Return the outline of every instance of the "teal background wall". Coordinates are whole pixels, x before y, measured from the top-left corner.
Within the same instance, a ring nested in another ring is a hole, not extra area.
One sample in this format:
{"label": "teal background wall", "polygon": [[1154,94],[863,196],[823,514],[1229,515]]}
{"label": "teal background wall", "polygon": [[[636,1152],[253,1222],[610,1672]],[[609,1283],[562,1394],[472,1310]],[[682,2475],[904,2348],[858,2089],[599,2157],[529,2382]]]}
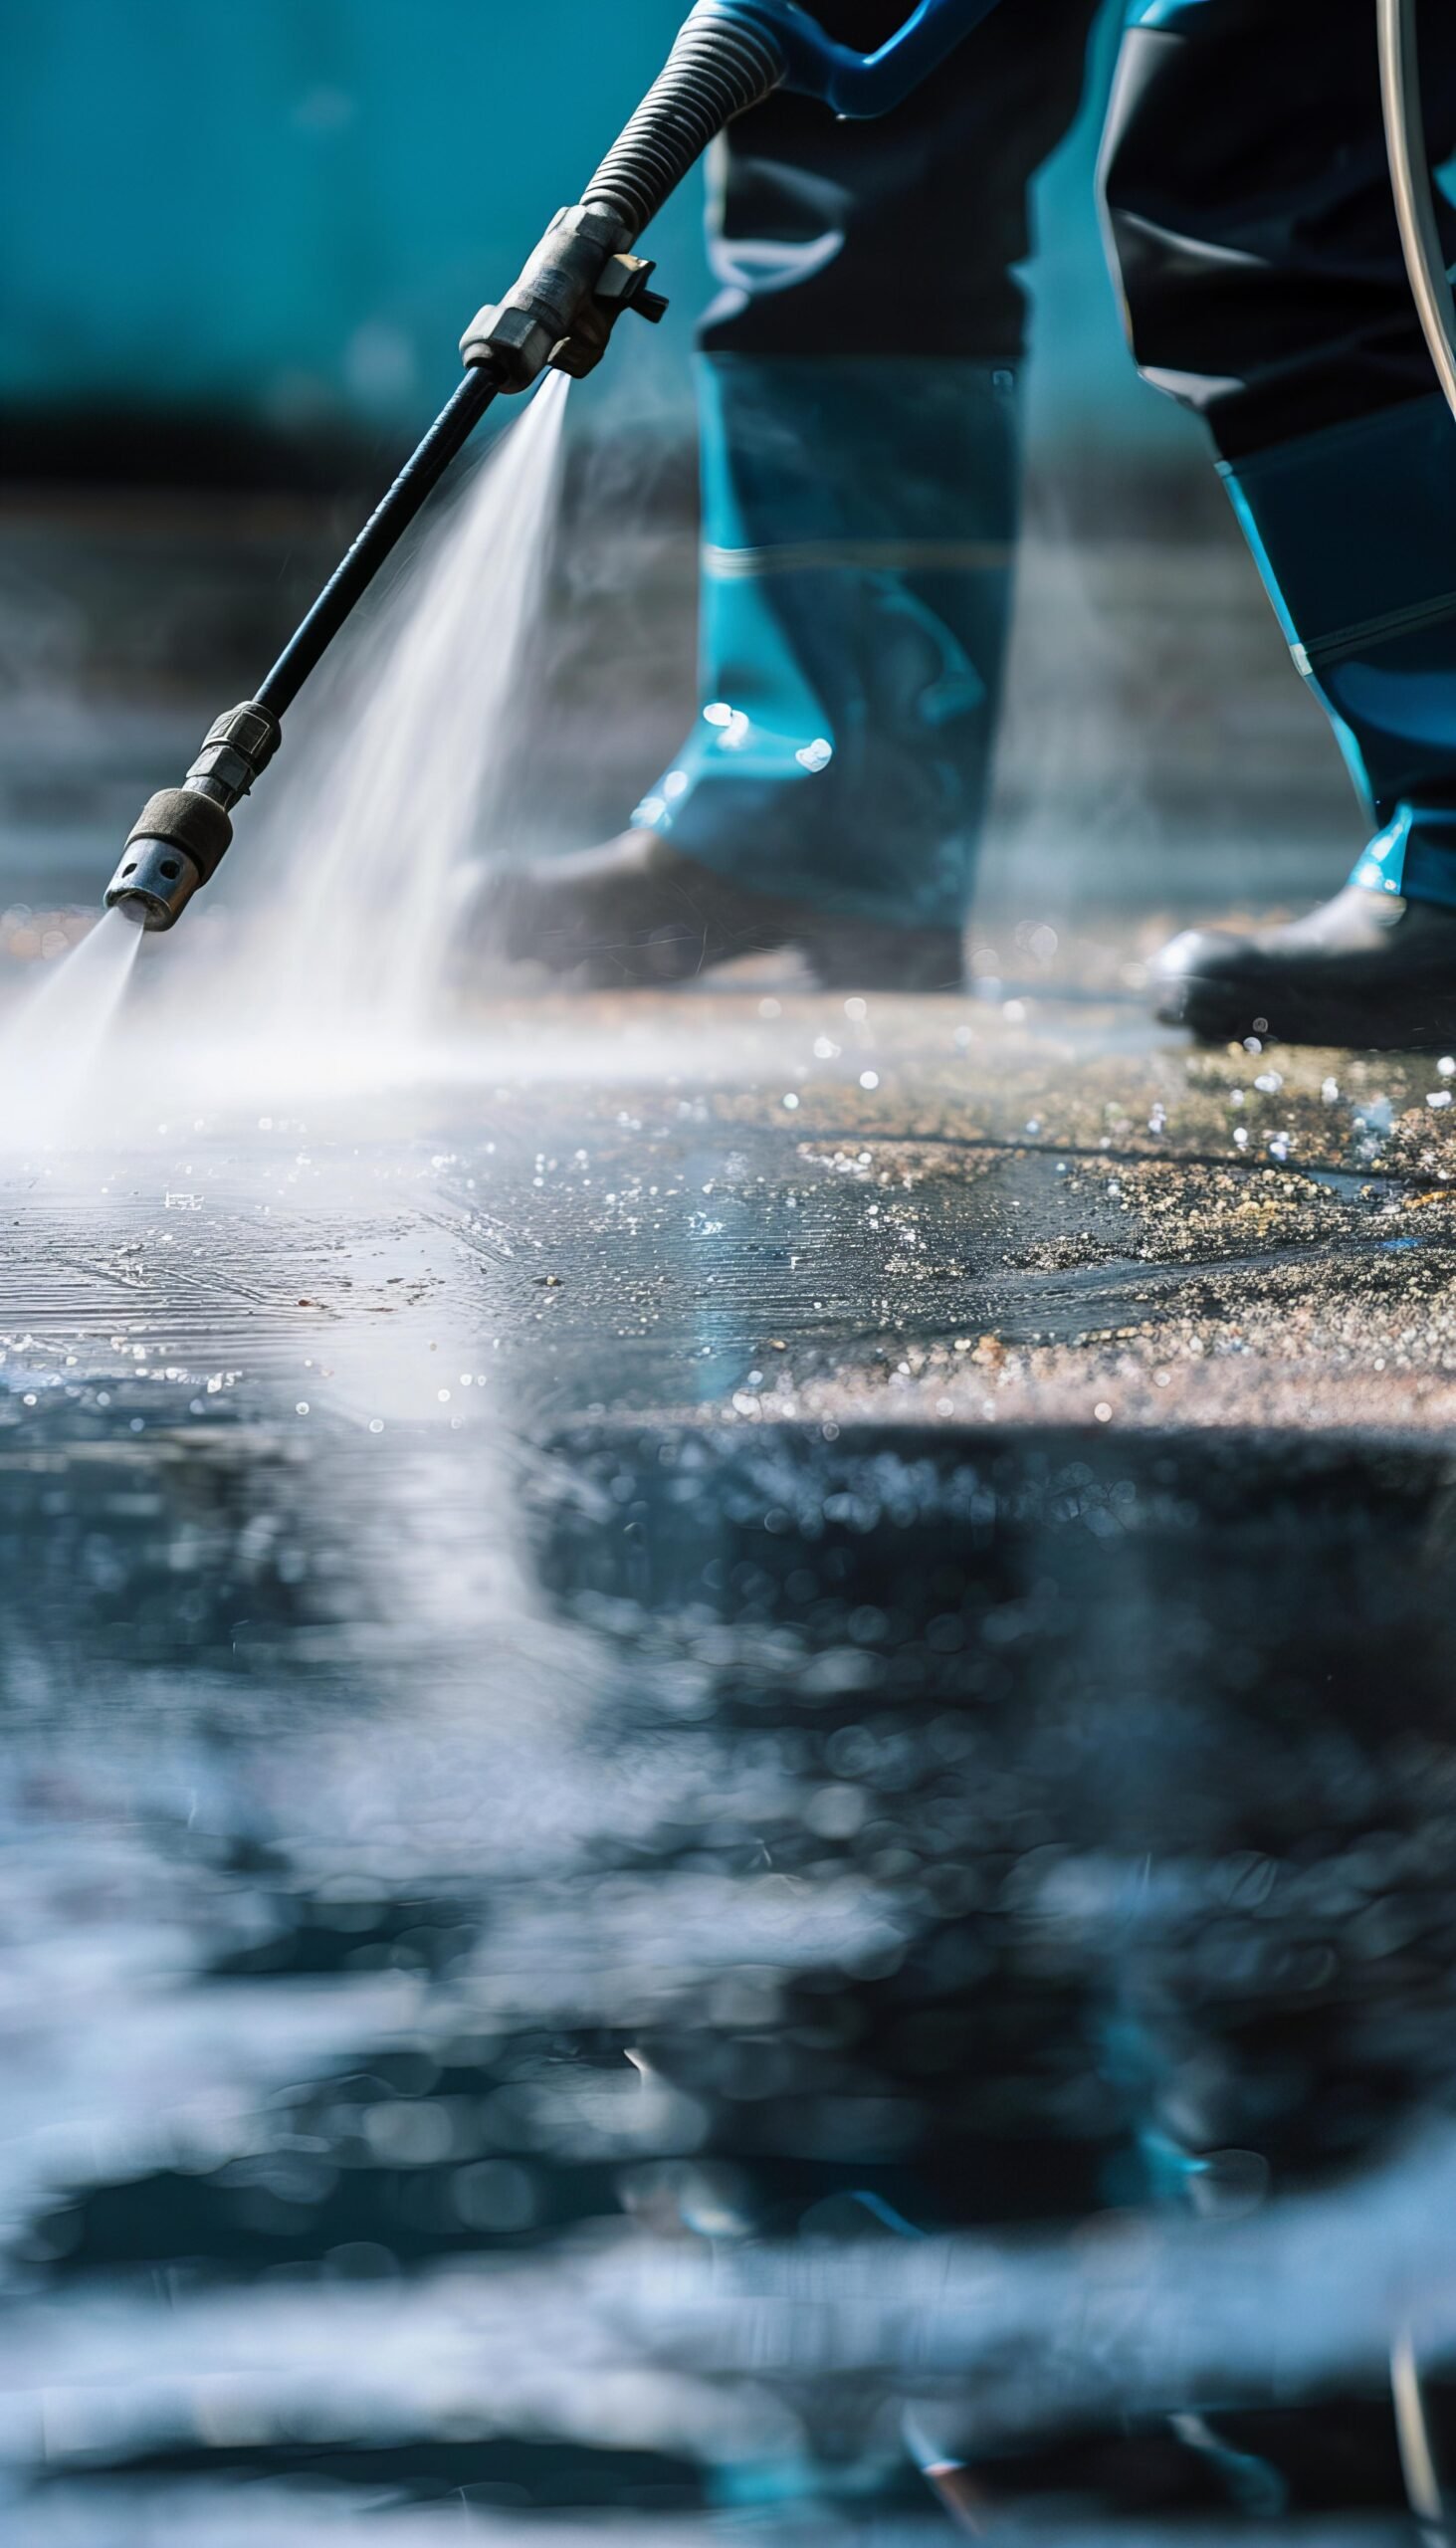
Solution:
{"label": "teal background wall", "polygon": [[[606,10],[595,0],[7,0],[0,128],[0,409],[230,412],[288,431],[347,422],[402,431],[432,414],[455,377],[455,339],[479,303],[504,287],[557,203],[572,199],[659,65],[681,13],[677,0],[640,0]],[[1035,415],[1040,433],[1157,440],[1179,425],[1131,374],[1101,254],[1091,194],[1097,123],[1113,46],[1106,28],[1080,127],[1041,183]],[[635,330],[631,373],[619,354],[586,395],[685,411],[692,316],[707,291],[696,186],[668,210],[652,237],[676,306],[663,331]]]}

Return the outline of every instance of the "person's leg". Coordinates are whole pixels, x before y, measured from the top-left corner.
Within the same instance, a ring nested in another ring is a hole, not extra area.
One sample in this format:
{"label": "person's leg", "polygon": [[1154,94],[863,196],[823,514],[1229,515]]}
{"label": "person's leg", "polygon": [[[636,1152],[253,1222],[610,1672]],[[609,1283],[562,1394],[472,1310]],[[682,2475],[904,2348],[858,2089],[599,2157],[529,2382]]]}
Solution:
{"label": "person's leg", "polygon": [[[1304,1040],[1446,1041],[1456,1029],[1456,428],[1435,388],[1402,261],[1385,158],[1371,0],[1147,0],[1131,13],[1110,112],[1102,181],[1133,346],[1144,375],[1206,419],[1230,493],[1299,667],[1326,707],[1376,831],[1346,892],[1302,922],[1246,940],[1189,932],[1161,959],[1162,1014],[1218,1036],[1268,1030]],[[1425,107],[1433,163],[1456,148],[1456,17],[1426,11]],[[1456,213],[1442,208],[1448,252],[1456,258]]]}
{"label": "person's leg", "polygon": [[[704,324],[700,368],[704,506],[701,715],[676,760],[648,791],[622,840],[545,870],[512,901],[512,946],[600,979],[671,978],[753,945],[800,944],[822,978],[953,982],[988,780],[1006,631],[1018,496],[1017,382],[1026,314],[1014,267],[1029,251],[1028,184],[1075,114],[1097,0],[1010,0],[922,92],[885,121],[844,123],[803,100],[776,97],[731,126],[711,163],[710,249],[722,290]],[[903,20],[906,0],[822,0],[816,12],[838,38],[869,50]]]}

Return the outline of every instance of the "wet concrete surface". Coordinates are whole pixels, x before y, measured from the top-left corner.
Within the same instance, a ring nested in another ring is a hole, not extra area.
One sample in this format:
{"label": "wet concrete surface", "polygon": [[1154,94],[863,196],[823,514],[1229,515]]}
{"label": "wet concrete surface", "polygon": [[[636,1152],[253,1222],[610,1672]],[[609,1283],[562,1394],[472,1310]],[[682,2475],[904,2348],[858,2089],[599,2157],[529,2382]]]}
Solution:
{"label": "wet concrete surface", "polygon": [[[972,2460],[1014,2535],[1098,2538],[1134,2516],[1203,2538],[1251,2483],[1297,2515],[1394,2517],[1404,2493],[1386,2358],[1407,2312],[1440,2365],[1449,2259],[1427,2220],[1448,2161],[1452,1841],[1449,1140],[1435,1063],[1189,1052],[1122,1002],[829,1002],[782,992],[492,1010],[462,1081],[278,1117],[153,1130],[144,1149],[13,1161],[3,1183],[0,1443],[8,1919],[3,2201],[11,2300],[0,2422],[17,2540],[275,2537],[312,2505],[410,2541],[460,2520],[522,2538],[601,2510],[664,2540],[744,2524],[783,2539],[936,2535],[907,2430]],[[1081,2243],[1099,2223],[1126,2307],[1169,2315],[1158,2273],[1240,2277],[1220,2234],[1288,2236],[1318,2201],[1345,2270],[1315,2308],[1293,2269],[1246,2264],[1278,2358],[1226,2330],[1179,2385],[1140,2358],[1108,2376]],[[853,2231],[892,2220],[991,2281],[953,2360],[922,2360],[936,2309],[873,2329]],[[751,2279],[786,2253],[822,2280],[837,2338],[797,2359],[802,2309]],[[744,2257],[745,2289],[679,2287],[698,2252]],[[1382,2213],[1405,2202],[1423,2224],[1392,2286]],[[1216,2447],[1178,2431],[1217,2400]],[[1138,2242],[1197,2235],[1190,2262]]]}
{"label": "wet concrete surface", "polygon": [[[292,2548],[296,2540],[775,2542],[893,2548],[964,2529],[1079,2548],[1214,2548],[1248,2523],[1302,2548],[1380,2548],[1434,2526],[1450,2398],[1455,1752],[1451,1731],[1456,1077],[1433,1059],[1191,1049],[1146,1023],[1140,974],[1154,922],[1060,890],[1010,855],[976,932],[977,997],[919,1001],[809,997],[783,967],[683,998],[576,1001],[476,988],[437,1070],[349,1094],[307,1083],[255,1102],[164,1043],[125,1053],[89,1143],[13,1149],[0,1166],[0,2496],[17,2548]],[[20,824],[4,985],[12,998],[72,889]],[[1213,897],[1217,871],[1189,862],[1168,906]],[[96,803],[78,798],[78,841],[104,871]]]}
{"label": "wet concrete surface", "polygon": [[1134,997],[1073,1004],[1027,992],[1004,1000],[841,1002],[786,995],[497,1004],[470,1053],[470,1088],[256,1119],[239,1153],[237,1128],[156,1126],[144,1154],[19,1164],[22,1204],[5,1229],[8,1373],[54,1391],[60,1344],[116,1378],[139,1360],[167,1408],[205,1416],[236,1368],[256,1382],[355,1365],[439,1325],[488,1364],[464,1385],[502,1388],[533,1425],[586,1413],[767,1420],[929,1418],[1444,1429],[1452,1414],[1453,1074],[1442,1060],[1288,1050],[1197,1052],[1147,1026]]}

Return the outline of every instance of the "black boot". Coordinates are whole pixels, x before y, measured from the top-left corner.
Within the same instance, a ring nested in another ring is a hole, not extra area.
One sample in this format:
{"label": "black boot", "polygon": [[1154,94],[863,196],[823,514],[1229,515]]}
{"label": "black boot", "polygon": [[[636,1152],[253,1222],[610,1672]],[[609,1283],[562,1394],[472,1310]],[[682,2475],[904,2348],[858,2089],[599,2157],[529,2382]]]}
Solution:
{"label": "black boot", "polygon": [[742,956],[788,948],[801,953],[820,987],[853,990],[955,991],[962,987],[963,950],[959,933],[949,928],[901,929],[827,913],[821,906],[753,891],[682,855],[658,832],[639,827],[602,846],[505,874],[494,887],[487,915],[502,953],[517,960],[531,959],[590,988],[650,987],[682,982]]}
{"label": "black boot", "polygon": [[1456,909],[1428,902],[1411,902],[1353,884],[1302,919],[1239,939],[1218,931],[1187,931],[1173,940],[1155,960],[1152,976],[1158,1018],[1214,1042],[1270,1035],[1286,1042],[1387,1049],[1456,1051]]}

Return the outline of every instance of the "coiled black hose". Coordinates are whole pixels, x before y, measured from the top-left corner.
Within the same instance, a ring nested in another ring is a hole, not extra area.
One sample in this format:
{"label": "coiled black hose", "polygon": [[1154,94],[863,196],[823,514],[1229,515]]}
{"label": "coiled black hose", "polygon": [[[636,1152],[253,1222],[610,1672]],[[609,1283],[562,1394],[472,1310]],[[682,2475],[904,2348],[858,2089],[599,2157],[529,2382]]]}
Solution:
{"label": "coiled black hose", "polygon": [[1456,311],[1435,205],[1421,103],[1416,0],[1377,0],[1378,41],[1385,133],[1396,213],[1406,265],[1420,322],[1442,390],[1456,417]]}
{"label": "coiled black hose", "polygon": [[729,16],[694,15],[682,28],[665,67],[584,192],[583,203],[610,208],[635,241],[712,141],[732,117],[767,98],[784,78],[785,62],[767,31]]}

